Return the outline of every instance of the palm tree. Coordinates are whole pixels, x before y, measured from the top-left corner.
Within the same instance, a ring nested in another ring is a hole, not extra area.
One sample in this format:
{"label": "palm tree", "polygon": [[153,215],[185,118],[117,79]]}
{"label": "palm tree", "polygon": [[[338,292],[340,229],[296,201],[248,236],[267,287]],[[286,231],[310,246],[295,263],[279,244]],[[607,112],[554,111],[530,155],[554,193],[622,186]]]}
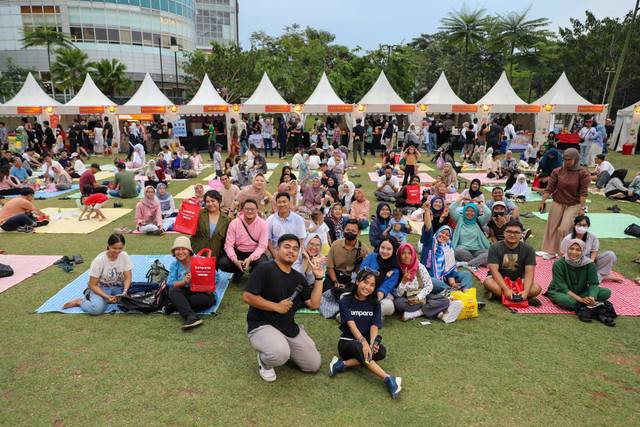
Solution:
{"label": "palm tree", "polygon": [[487,22],[486,10],[483,8],[477,8],[471,11],[465,3],[459,11],[449,12],[447,17],[441,19],[441,25],[439,29],[447,33],[448,38],[455,43],[459,43],[463,44],[464,54],[462,76],[458,83],[458,88],[457,92],[460,93],[463,84],[466,84],[466,77],[468,69],[469,52],[472,45],[476,44],[483,40],[485,32],[485,26]]}
{"label": "palm tree", "polygon": [[73,95],[82,85],[86,76],[93,64],[88,61],[88,55],[79,49],[67,47],[62,47],[56,51],[57,56],[56,61],[52,66],[52,72],[56,77],[55,81],[62,90],[69,90]]}
{"label": "palm tree", "polygon": [[528,15],[532,7],[530,6],[521,12],[511,12],[505,15],[499,15],[495,23],[495,29],[509,49],[509,78],[511,81],[512,75],[515,49],[520,48],[529,47],[544,39],[550,34],[545,28],[551,23],[547,18],[528,19]]}
{"label": "palm tree", "polygon": [[[25,34],[21,41],[22,41],[24,48],[39,46],[46,46],[49,71],[52,74],[51,61],[51,50],[52,46],[68,47],[72,47],[73,45],[70,40],[70,36],[68,33],[58,32],[55,28],[49,27],[38,27]],[[51,82],[52,96],[55,98],[54,80],[53,75],[51,75]]]}
{"label": "palm tree", "polygon": [[126,91],[131,87],[132,81],[126,76],[126,65],[114,58],[115,59],[103,59],[93,64],[93,70],[90,72],[96,84],[101,91],[109,96],[113,99],[116,95],[116,93],[121,93]]}

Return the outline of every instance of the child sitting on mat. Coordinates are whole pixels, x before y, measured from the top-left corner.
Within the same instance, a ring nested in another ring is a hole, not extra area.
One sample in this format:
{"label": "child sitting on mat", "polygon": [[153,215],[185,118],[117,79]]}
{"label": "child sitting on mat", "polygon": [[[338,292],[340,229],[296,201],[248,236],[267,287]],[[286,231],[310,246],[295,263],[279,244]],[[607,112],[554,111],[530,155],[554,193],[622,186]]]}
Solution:
{"label": "child sitting on mat", "polygon": [[393,398],[397,397],[401,390],[402,378],[389,375],[376,363],[386,357],[386,349],[380,342],[378,330],[382,325],[381,307],[374,292],[376,281],[376,273],[369,269],[362,269],[356,277],[356,287],[354,293],[345,294],[339,299],[341,328],[342,333],[338,345],[338,351],[340,358],[334,356],[329,365],[329,375],[333,376],[351,367],[362,366],[367,368],[383,380]]}
{"label": "child sitting on mat", "polygon": [[[82,196],[80,200],[80,204],[84,206],[83,210],[80,215],[78,219],[80,221],[87,220],[91,219],[91,214],[94,213],[93,219],[98,218],[99,221],[104,221],[107,219],[101,211],[102,206],[109,198],[108,196],[102,193],[95,193],[87,196],[86,195]],[[90,188],[85,189],[85,195],[88,189],[90,192]],[[85,214],[86,214],[86,218],[83,218]]]}
{"label": "child sitting on mat", "polygon": [[389,235],[395,238],[400,243],[405,243],[407,238],[408,232],[406,232],[407,228],[409,229],[409,233],[411,232],[411,228],[407,220],[403,218],[403,214],[401,209],[395,208],[393,218],[389,221],[388,230]]}

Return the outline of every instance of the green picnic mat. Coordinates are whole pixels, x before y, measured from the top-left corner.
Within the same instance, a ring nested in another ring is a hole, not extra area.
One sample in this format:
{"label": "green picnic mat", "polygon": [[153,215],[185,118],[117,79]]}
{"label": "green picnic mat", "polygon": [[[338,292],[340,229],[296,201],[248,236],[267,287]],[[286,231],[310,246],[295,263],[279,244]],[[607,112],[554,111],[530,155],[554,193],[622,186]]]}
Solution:
{"label": "green picnic mat", "polygon": [[319,310],[315,309],[312,309],[314,310],[304,307],[299,309],[298,309],[296,313],[301,314],[320,314]]}
{"label": "green picnic mat", "polygon": [[[586,213],[591,222],[591,225],[589,231],[599,238],[635,238],[624,233],[624,230],[632,223],[640,224],[640,218],[627,214],[617,213]],[[548,219],[548,213],[533,212],[534,216],[545,221]]]}
{"label": "green picnic mat", "polygon": [[[542,200],[542,195],[536,192],[531,191],[531,188],[528,196],[526,200],[526,202],[538,202]],[[491,192],[492,191],[494,187],[488,186],[483,186],[483,189],[489,192]],[[553,201],[554,200],[548,199],[547,203],[552,203]],[[587,199],[587,203],[591,203],[591,199]]]}

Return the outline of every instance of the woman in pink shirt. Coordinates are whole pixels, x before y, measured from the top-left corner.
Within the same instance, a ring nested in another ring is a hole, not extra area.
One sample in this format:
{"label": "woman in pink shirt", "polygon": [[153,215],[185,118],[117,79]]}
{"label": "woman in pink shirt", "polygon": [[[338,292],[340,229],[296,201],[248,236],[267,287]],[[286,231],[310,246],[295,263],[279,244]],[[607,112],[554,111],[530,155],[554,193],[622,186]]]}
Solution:
{"label": "woman in pink shirt", "polygon": [[160,203],[156,198],[155,189],[151,186],[146,186],[144,192],[144,198],[137,204],[135,214],[136,226],[139,231],[144,234],[161,235],[163,234],[162,223],[162,217]]}
{"label": "woman in pink shirt", "polygon": [[258,205],[256,201],[252,199],[247,199],[241,205],[241,209],[237,218],[231,221],[227,229],[224,249],[221,253],[217,261],[217,269],[224,271],[234,273],[236,278],[241,277],[244,272],[254,268],[260,263],[268,260],[265,254],[268,244],[268,226],[266,221],[258,216]]}
{"label": "woman in pink shirt", "polygon": [[365,230],[369,227],[370,207],[370,202],[365,198],[363,190],[360,188],[356,188],[354,194],[355,200],[351,203],[350,218],[358,219],[358,224],[361,230]]}

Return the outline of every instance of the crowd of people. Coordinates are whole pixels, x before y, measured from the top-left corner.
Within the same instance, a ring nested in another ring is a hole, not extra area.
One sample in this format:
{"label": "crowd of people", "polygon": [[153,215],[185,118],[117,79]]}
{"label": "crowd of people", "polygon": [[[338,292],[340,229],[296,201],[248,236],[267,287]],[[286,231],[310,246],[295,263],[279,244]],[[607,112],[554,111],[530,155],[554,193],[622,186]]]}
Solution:
{"label": "crowd of people", "polygon": [[[276,380],[275,368],[291,360],[304,372],[318,372],[322,360],[311,337],[295,321],[295,311],[301,308],[318,309],[323,316],[340,322],[339,357],[332,358],[329,369],[331,377],[351,367],[364,366],[382,379],[394,398],[400,393],[402,380],[384,371],[378,363],[387,355],[379,334],[384,318],[398,314],[403,321],[424,317],[450,323],[457,321],[464,304],[451,296],[454,291],[464,291],[472,287],[472,273],[485,266],[490,271],[483,284],[490,299],[500,298],[539,307],[542,288],[535,282],[536,252],[526,241],[532,232],[524,228],[517,202],[526,200],[528,188],[522,167],[535,172],[541,194],[540,211],[553,199],[542,245],[546,259],[557,258],[547,296],[558,306],[575,311],[582,321],[596,319],[609,326],[615,326],[615,313],[608,302],[611,292],[598,286],[605,280],[617,280],[611,273],[617,259],[612,251],[601,250],[597,237],[591,232],[585,204],[590,184],[606,188],[613,179],[622,180],[600,152],[593,156],[598,167],[593,174],[580,164],[580,152],[572,147],[561,152],[551,143],[523,153],[524,167],[501,142],[516,136],[512,125],[464,123],[463,160],[479,167],[489,163],[488,173],[509,178],[506,188],[496,185],[485,198],[480,180],[474,180],[463,190],[459,180],[460,164],[454,162],[449,142],[438,136],[445,127],[427,119],[419,129],[412,124],[400,149],[394,149],[392,120],[379,123],[384,153],[372,199],[349,176],[360,156],[362,164],[376,121],[358,119],[352,131],[354,156],[350,164],[340,123],[316,122],[309,149],[300,143],[290,165],[283,166],[274,195],[266,190],[266,159],[276,147],[283,158],[293,133],[299,127],[268,119],[247,123],[232,123],[229,157],[222,161],[220,144],[214,143],[210,152],[220,187],[206,192],[202,183],[194,186],[195,199],[202,205],[193,237],[177,236],[171,250],[175,259],[168,269],[168,302],[162,311],[179,313],[187,330],[203,323],[197,313],[215,304],[215,294],[190,291],[192,256],[204,248],[210,249],[220,271],[231,273],[236,282],[246,273],[250,275],[242,297],[249,306],[247,317],[249,342],[257,353],[259,372],[264,381]],[[115,180],[110,183],[97,183],[94,176],[101,168],[96,163],[83,170],[80,152],[61,150],[56,160],[48,151],[38,156],[32,147],[22,157],[4,157],[11,166],[10,181],[18,180],[17,189],[4,194],[20,194],[0,209],[0,228],[7,231],[36,226],[40,211],[33,205],[34,187],[25,184],[37,169],[46,182],[63,188],[77,174],[84,200],[100,220],[99,209],[106,199],[92,196],[107,193],[113,197],[134,197],[144,191],[135,211],[135,227],[140,233],[159,234],[171,230],[178,213],[166,177],[188,176],[204,163],[197,152],[189,154],[180,146],[161,145],[156,160],[147,160],[145,147],[136,136],[131,142],[131,164],[117,160]],[[123,232],[110,236],[106,250],[93,260],[86,296],[65,304],[98,316],[130,289],[132,264],[125,250]],[[423,148],[437,153],[433,160],[442,172],[431,185],[423,185],[417,172]],[[141,170],[145,177],[141,187],[130,168]],[[407,242],[411,232],[420,236],[417,247]],[[501,151],[506,155],[497,168],[494,163]],[[280,140],[278,129],[285,129],[287,137]],[[421,223],[417,230],[411,225],[411,220]]]}

